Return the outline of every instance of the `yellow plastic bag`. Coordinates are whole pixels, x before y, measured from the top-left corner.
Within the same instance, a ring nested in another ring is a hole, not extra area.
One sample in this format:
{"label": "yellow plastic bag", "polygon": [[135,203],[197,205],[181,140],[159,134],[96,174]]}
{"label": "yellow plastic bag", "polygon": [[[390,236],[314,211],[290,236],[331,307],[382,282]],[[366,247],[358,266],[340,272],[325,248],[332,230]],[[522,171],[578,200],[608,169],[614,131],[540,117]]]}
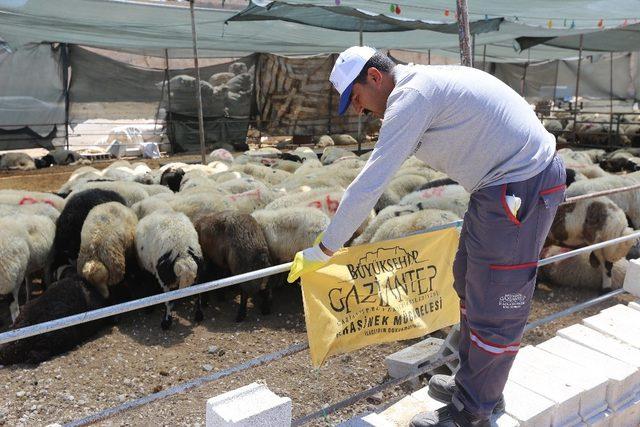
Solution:
{"label": "yellow plastic bag", "polygon": [[455,227],[395,240],[341,249],[330,260],[315,271],[306,270],[302,278],[302,284],[305,318],[313,366],[320,366],[329,356],[355,350],[368,345],[420,337],[439,329],[459,322],[459,300],[453,288],[452,266],[459,239],[458,232]]}

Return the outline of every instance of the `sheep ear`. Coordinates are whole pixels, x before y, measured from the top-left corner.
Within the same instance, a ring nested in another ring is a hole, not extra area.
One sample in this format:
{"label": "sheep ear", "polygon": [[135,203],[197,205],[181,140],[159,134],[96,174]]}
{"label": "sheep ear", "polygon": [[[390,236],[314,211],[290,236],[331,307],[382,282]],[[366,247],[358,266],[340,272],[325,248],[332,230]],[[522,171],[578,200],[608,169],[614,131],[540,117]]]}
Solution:
{"label": "sheep ear", "polygon": [[174,283],[177,279],[177,277],[174,270],[175,258],[172,259],[171,252],[167,252],[159,258],[156,267],[157,274],[163,285],[167,287]]}

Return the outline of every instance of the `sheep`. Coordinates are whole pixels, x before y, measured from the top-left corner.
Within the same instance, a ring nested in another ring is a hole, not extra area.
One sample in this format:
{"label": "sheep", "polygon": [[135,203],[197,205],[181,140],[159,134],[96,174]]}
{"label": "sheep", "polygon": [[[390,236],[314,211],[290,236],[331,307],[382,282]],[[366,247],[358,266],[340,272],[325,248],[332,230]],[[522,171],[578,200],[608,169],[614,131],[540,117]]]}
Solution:
{"label": "sheep", "polygon": [[40,169],[47,168],[55,164],[55,160],[53,156],[49,154],[46,155],[39,158],[34,158],[34,163],[37,169]]}
{"label": "sheep", "polygon": [[157,184],[146,184],[143,188],[147,193],[149,197],[150,197],[162,194],[167,195],[172,195],[174,194],[172,190],[164,186]]}
{"label": "sheep", "polygon": [[330,146],[325,148],[320,159],[323,165],[327,165],[333,163],[340,158],[345,157],[357,157],[354,153],[348,150],[338,147]]}
{"label": "sheep", "polygon": [[276,199],[264,207],[271,210],[299,206],[306,206],[316,208],[321,210],[330,217],[333,217],[338,207],[345,190],[340,187],[333,187],[314,190],[299,193],[289,194]]}
{"label": "sheep", "polygon": [[125,200],[125,204],[129,207],[138,202],[148,197],[149,193],[145,190],[145,186],[136,182],[118,181],[113,182],[107,181],[90,181],[79,186],[72,192],[71,196],[76,192],[91,189],[100,189],[114,192],[120,195]]}
{"label": "sheep", "polygon": [[87,216],[81,231],[81,243],[77,263],[77,272],[99,291],[103,298],[109,298],[109,287],[116,285],[124,279],[126,264],[135,257],[135,233],[138,220],[134,212],[130,209],[118,202],[107,202],[94,207]]}
{"label": "sheep", "polygon": [[233,155],[228,150],[222,149],[216,149],[211,152],[208,156],[209,163],[210,162],[218,161],[222,162],[229,163],[233,162]]}
{"label": "sheep", "polygon": [[91,209],[100,204],[110,202],[118,202],[124,205],[126,200],[116,192],[99,189],[90,189],[73,194],[67,202],[56,223],[56,231],[50,258],[47,268],[46,275],[46,283],[49,284],[53,282],[55,272],[61,267],[68,264],[74,265],[80,249],[81,237],[81,230],[85,220]]}
{"label": "sheep", "polygon": [[65,207],[65,200],[61,197],[55,194],[35,191],[15,190],[6,189],[8,190],[0,190],[0,204],[19,205],[24,205],[44,203],[53,207],[60,211]]}
{"label": "sheep", "polygon": [[230,170],[246,173],[270,185],[277,185],[292,175],[291,173],[281,170],[271,169],[271,168],[260,165],[248,163],[244,165],[233,165]]}
{"label": "sheep", "polygon": [[248,214],[258,209],[262,209],[277,198],[277,193],[268,189],[258,189],[246,191],[241,193],[231,194],[223,197],[223,199],[230,203],[239,213]]}
{"label": "sheep", "polygon": [[[541,281],[547,281],[555,285],[598,290],[602,290],[602,274],[599,268],[594,268],[589,260],[590,254],[584,253],[576,256],[540,267],[538,276]],[[617,289],[622,286],[629,261],[626,259],[621,259],[613,263],[612,272],[612,289]],[[572,249],[556,246],[550,246],[543,249],[541,256],[542,259],[570,251]]]}
{"label": "sheep", "polygon": [[[270,267],[268,246],[263,232],[259,225],[251,215],[230,211],[202,215],[194,224],[199,238],[199,242],[205,259],[210,262],[217,268],[234,275]],[[258,292],[260,296],[260,305],[262,314],[269,314],[271,309],[271,293],[265,277],[240,284],[241,301],[236,318],[236,322],[240,322],[246,318],[248,297]]]}
{"label": "sheep", "polygon": [[[52,284],[40,297],[25,304],[15,321],[13,328],[17,329],[101,308],[106,305],[105,299],[91,286],[86,284],[78,277],[63,279]],[[7,343],[0,346],[0,364],[7,365],[19,363],[38,364],[75,347],[83,341],[96,334],[106,323],[105,318],[90,322]]]}
{"label": "sheep", "polygon": [[73,172],[65,184],[57,190],[57,194],[62,195],[60,196],[64,197],[68,196],[73,190],[76,187],[83,183],[91,181],[103,179],[102,172],[92,167],[85,166],[80,168]]}
{"label": "sheep", "polygon": [[218,194],[202,193],[194,193],[182,194],[178,193],[175,198],[170,201],[169,204],[174,211],[183,213],[192,220],[195,220],[198,216],[206,213],[227,210],[235,210],[234,204],[223,196]]}
{"label": "sheep", "polygon": [[362,233],[353,240],[352,246],[360,245],[368,243],[380,226],[389,219],[394,217],[403,215],[421,210],[421,202],[419,202],[415,205],[394,205],[388,206],[380,211],[375,217],[366,227]]}
{"label": "sheep", "polygon": [[[630,174],[623,176],[611,175],[604,177],[574,182],[566,191],[566,195],[568,198],[591,193],[634,185],[640,183],[640,177],[635,174]],[[634,228],[640,228],[640,190],[636,189],[607,195],[608,199],[614,202],[627,216],[630,225]]]}
{"label": "sheep", "polygon": [[28,155],[24,153],[18,152],[10,152],[0,156],[0,170],[22,170],[24,171],[37,169],[34,160]]}
{"label": "sheep", "polygon": [[407,236],[407,235],[426,230],[432,227],[450,223],[459,220],[461,218],[452,212],[435,209],[426,209],[415,212],[391,218],[383,223],[374,234],[370,241],[372,243],[380,241],[395,239]]}
{"label": "sheep", "polygon": [[416,190],[428,182],[428,179],[420,175],[407,174],[403,175],[395,176],[388,184],[375,206],[375,211],[378,212],[388,206],[396,204],[406,195]]}
{"label": "sheep", "polygon": [[160,185],[166,186],[174,192],[179,192],[182,180],[185,174],[184,170],[180,168],[168,168],[162,172],[159,181]]}
{"label": "sheep", "polygon": [[640,158],[625,150],[617,150],[609,155],[600,162],[600,166],[605,170],[609,172],[620,172],[624,171],[633,172],[640,170]]}
{"label": "sheep", "polygon": [[[162,289],[166,292],[192,285],[198,279],[203,259],[202,252],[198,239],[198,235],[190,219],[183,213],[166,210],[158,210],[140,220],[137,225],[135,239],[139,263],[142,268],[155,276]],[[166,330],[171,326],[172,320],[171,313],[173,302],[165,302],[165,311],[161,325],[162,329]],[[200,297],[196,298],[195,320],[199,322],[203,319],[200,303]]]}
{"label": "sheep", "polygon": [[83,159],[79,153],[75,151],[57,148],[52,151],[51,150],[49,154],[53,156],[55,161],[55,164],[60,165],[70,165],[79,164],[92,163],[87,159]]}
{"label": "sheep", "polygon": [[298,147],[290,154],[293,154],[305,159],[305,163],[308,160],[318,160],[318,156],[317,155],[311,148],[307,147]]}
{"label": "sheep", "polygon": [[318,235],[326,229],[330,221],[328,216],[318,209],[306,207],[292,207],[272,210],[268,209],[255,210],[252,215],[260,225],[266,238],[272,263],[277,264],[292,261],[297,252],[312,246]]}
{"label": "sheep", "polygon": [[45,216],[49,218],[55,223],[61,212],[48,204],[42,203],[37,203],[35,204],[12,205],[6,204],[0,204],[0,217],[10,216],[39,215]]}
{"label": "sheep", "polygon": [[153,212],[157,210],[166,209],[172,210],[170,203],[172,199],[167,199],[163,197],[150,197],[134,204],[131,208],[136,215],[138,219],[141,219]]}
{"label": "sheep", "polygon": [[357,141],[355,138],[348,134],[332,134],[331,137],[336,145],[340,146],[343,145],[357,145]]}
{"label": "sheep", "polygon": [[[607,197],[598,197],[560,206],[553,221],[547,240],[551,244],[568,247],[577,247],[585,245],[590,245],[600,242],[632,234],[633,230],[629,228],[624,212]],[[613,263],[624,257],[635,242],[630,240],[619,244],[603,248],[592,252],[589,259],[593,267],[601,267],[602,277],[602,287],[604,293],[611,290],[611,278]]]}
{"label": "sheep", "polygon": [[315,142],[315,146],[319,148],[324,148],[332,146],[336,145],[335,144],[334,140],[328,135],[320,135]]}
{"label": "sheep", "polygon": [[404,205],[413,204],[435,198],[459,198],[468,200],[469,194],[461,185],[447,185],[438,187],[430,188],[423,190],[416,191],[405,196],[401,199],[399,204]]}
{"label": "sheep", "polygon": [[10,306],[12,320],[15,320],[19,312],[18,297],[20,287],[23,281],[26,282],[26,288],[27,302],[30,298],[30,285],[31,275],[44,269],[50,254],[55,234],[55,226],[52,220],[46,216],[36,215],[26,215],[16,218],[4,217],[0,219],[0,251],[3,261],[0,265],[0,294],[6,295],[12,292],[14,299]]}
{"label": "sheep", "polygon": [[302,168],[302,163],[296,161],[280,159],[277,159],[271,167],[274,169],[281,170],[291,173],[295,173],[301,166]]}
{"label": "sheep", "polygon": [[259,180],[251,177],[241,178],[226,181],[222,183],[216,183],[217,189],[221,191],[227,192],[231,194],[235,194],[242,193],[253,190],[265,191],[269,191],[269,187]]}
{"label": "sheep", "polygon": [[306,159],[303,157],[299,156],[295,154],[283,152],[278,157],[282,160],[290,161],[298,163],[302,163]]}
{"label": "sheep", "polygon": [[307,174],[315,170],[323,167],[323,165],[316,157],[314,158],[306,159],[299,168],[298,168],[292,173],[295,175],[302,175]]}

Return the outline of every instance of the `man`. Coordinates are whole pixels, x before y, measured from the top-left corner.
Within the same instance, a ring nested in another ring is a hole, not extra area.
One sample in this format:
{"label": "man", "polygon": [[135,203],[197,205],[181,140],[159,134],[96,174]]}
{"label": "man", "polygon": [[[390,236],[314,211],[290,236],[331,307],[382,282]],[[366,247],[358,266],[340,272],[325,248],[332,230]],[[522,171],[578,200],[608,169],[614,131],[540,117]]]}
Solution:
{"label": "man", "polygon": [[559,203],[564,199],[565,171],[562,161],[555,153],[555,138],[546,131],[526,101],[497,78],[473,68],[457,66],[396,65],[389,58],[369,47],[351,47],[339,56],[329,78],[341,96],[339,113],[343,114],[350,104],[358,114],[370,112],[383,119],[378,142],[363,169],[346,191],[335,215],[319,244],[300,253],[304,263],[315,270],[330,258],[362,223],[391,179],[407,158],[413,155],[460,183],[471,195],[453,268],[455,289],[461,301],[460,369],[454,378],[438,375],[431,378],[429,390],[431,396],[448,404],[439,411],[417,415],[412,421],[412,426],[488,426],[491,413],[503,410],[502,392],[519,345],[530,309],[535,282],[537,261]]}

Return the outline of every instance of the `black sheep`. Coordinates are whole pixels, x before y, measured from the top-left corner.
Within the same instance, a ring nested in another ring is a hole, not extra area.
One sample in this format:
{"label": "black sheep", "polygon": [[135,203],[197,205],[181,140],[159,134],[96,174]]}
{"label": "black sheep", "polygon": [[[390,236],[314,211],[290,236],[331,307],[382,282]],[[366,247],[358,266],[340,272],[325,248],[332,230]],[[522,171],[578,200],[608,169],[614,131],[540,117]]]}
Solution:
{"label": "black sheep", "polygon": [[113,191],[98,189],[90,189],[79,192],[70,197],[56,222],[56,232],[46,272],[46,280],[47,284],[52,283],[56,279],[55,275],[58,268],[69,264],[75,267],[75,262],[78,256],[81,242],[81,231],[85,220],[90,210],[94,207],[100,204],[110,202],[118,202],[126,205],[125,200],[117,193]]}
{"label": "black sheep", "polygon": [[174,192],[178,192],[180,189],[180,187],[183,177],[185,174],[184,170],[180,168],[174,169],[169,168],[162,173],[161,177],[160,184],[168,187]]}
{"label": "black sheep", "polygon": [[35,165],[37,169],[46,168],[51,166],[55,164],[55,160],[53,156],[50,154],[48,154],[44,156],[43,157],[34,159]]}
{"label": "black sheep", "polygon": [[[23,306],[12,328],[16,329],[104,307],[108,303],[94,287],[85,283],[79,276],[75,275],[53,283],[39,298],[29,301]],[[70,350],[85,340],[94,335],[110,321],[106,319],[97,320],[0,345],[0,364],[5,365],[20,363],[37,364],[54,356]]]}
{"label": "black sheep", "polygon": [[420,191],[428,189],[433,188],[449,185],[458,185],[458,182],[455,181],[449,178],[443,178],[445,179],[440,179],[436,180],[426,183],[420,187],[417,191]]}

